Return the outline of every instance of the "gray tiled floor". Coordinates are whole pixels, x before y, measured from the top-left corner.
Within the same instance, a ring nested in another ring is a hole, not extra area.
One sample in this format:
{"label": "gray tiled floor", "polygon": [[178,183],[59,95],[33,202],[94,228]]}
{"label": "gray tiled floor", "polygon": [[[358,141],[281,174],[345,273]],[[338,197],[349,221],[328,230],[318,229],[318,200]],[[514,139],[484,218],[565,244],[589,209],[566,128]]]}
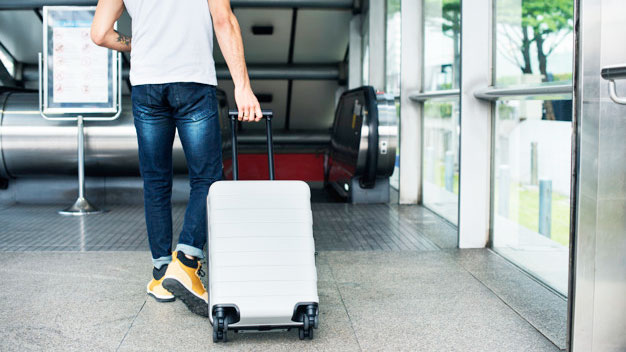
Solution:
{"label": "gray tiled floor", "polygon": [[[16,205],[0,210],[0,250],[9,251],[51,250],[56,251],[144,250],[148,248],[146,230],[143,218],[143,207],[127,205],[110,206],[108,213],[83,217],[66,217],[57,215],[58,206],[42,205]],[[454,238],[456,235],[449,225],[439,219],[433,214],[421,207],[404,207],[384,205],[353,205],[338,203],[313,203],[315,244],[318,250],[432,250],[455,247],[441,240],[442,235],[435,235],[433,240],[419,230],[420,226],[436,227],[444,232],[443,237]],[[174,205],[173,210],[173,232],[175,241],[182,227],[185,209],[184,205]]]}
{"label": "gray tiled floor", "polygon": [[319,252],[318,266],[321,324],[313,341],[299,341],[295,331],[286,333],[242,334],[232,337],[228,345],[214,345],[210,340],[209,321],[192,314],[179,302],[165,304],[157,303],[144,294],[145,286],[150,274],[149,252],[24,252],[4,253],[0,258],[0,278],[5,289],[0,292],[0,350],[47,350],[150,351],[183,350],[289,351],[294,350],[353,351],[391,350],[402,351],[557,351],[557,347],[457,262],[458,253],[442,251],[420,252],[391,252],[337,251]]}
{"label": "gray tiled floor", "polygon": [[[211,343],[208,320],[189,313],[180,302],[165,304],[157,303],[145,295],[145,287],[150,275],[150,255],[147,249],[141,206],[115,206],[110,213],[82,219],[59,217],[52,206],[14,206],[0,211],[0,283],[0,350],[46,350],[149,351],[182,350],[289,351],[295,350],[350,351],[392,350],[400,351],[555,351],[564,347],[565,302],[491,251],[447,249],[454,246],[454,230],[427,210],[416,206],[356,206],[336,204],[314,204],[321,324],[313,341],[299,341],[296,332],[238,334],[226,345]],[[175,228],[180,228],[184,208],[174,207]]]}

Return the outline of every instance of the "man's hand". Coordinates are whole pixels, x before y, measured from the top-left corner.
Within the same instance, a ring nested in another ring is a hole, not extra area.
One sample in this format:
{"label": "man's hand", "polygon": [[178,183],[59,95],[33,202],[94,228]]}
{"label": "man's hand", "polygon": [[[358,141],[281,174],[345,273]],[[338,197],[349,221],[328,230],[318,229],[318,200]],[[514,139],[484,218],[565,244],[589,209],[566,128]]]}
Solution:
{"label": "man's hand", "polygon": [[262,117],[262,112],[258,101],[256,97],[249,86],[242,88],[235,87],[235,99],[238,109],[238,119],[241,121],[253,121],[258,122]]}
{"label": "man's hand", "polygon": [[91,36],[92,40],[96,45],[101,46],[118,51],[125,51],[127,52],[131,50],[131,37],[126,36],[114,30],[114,24],[119,18],[123,12],[124,8],[123,0],[99,0],[97,6],[91,28]]}
{"label": "man's hand", "polygon": [[208,2],[214,27],[215,33],[223,55],[229,68],[235,87],[235,99],[239,113],[237,118],[241,121],[259,121],[262,117],[262,113],[257,99],[251,90],[249,78],[245,62],[242,39],[239,24],[230,7],[230,0],[210,0]]}

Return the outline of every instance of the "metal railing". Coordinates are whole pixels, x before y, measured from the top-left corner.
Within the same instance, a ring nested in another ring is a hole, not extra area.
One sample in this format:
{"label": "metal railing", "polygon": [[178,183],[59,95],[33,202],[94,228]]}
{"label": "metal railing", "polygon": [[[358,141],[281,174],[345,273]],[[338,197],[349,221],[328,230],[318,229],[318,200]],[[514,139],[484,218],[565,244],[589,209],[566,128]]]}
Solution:
{"label": "metal railing", "polygon": [[626,79],[626,64],[620,64],[622,65],[609,66],[602,68],[601,73],[602,78],[609,81],[609,95],[612,100],[617,104],[626,105],[626,97],[622,97],[618,96],[617,91],[615,80],[622,79]]}
{"label": "metal railing", "polygon": [[545,100],[564,99],[571,99],[573,92],[573,86],[570,82],[565,84],[561,84],[527,87],[506,87],[508,88],[489,87],[475,91],[473,96],[478,99],[492,101],[508,98],[521,97]]}
{"label": "metal railing", "polygon": [[423,102],[430,99],[440,99],[451,98],[460,96],[460,89],[451,89],[449,90],[432,91],[426,92],[413,92],[409,94],[409,99],[416,102]]}

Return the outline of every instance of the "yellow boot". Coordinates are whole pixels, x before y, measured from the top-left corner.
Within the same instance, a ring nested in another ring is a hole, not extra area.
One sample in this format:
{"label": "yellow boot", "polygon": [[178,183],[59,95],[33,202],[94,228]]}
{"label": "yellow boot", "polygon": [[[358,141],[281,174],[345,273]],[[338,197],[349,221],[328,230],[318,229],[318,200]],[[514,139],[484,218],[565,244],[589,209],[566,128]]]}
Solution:
{"label": "yellow boot", "polygon": [[182,300],[185,305],[194,313],[203,316],[208,317],[208,294],[200,278],[205,275],[201,270],[201,263],[196,259],[189,259],[181,252],[174,252],[172,261],[169,265],[163,279],[163,287],[170,292],[176,297]]}
{"label": "yellow boot", "polygon": [[157,302],[171,302],[175,300],[174,296],[162,286],[162,281],[168,265],[164,265],[159,269],[153,268],[153,276],[152,280],[148,283],[147,287],[147,291],[148,295],[154,297]]}

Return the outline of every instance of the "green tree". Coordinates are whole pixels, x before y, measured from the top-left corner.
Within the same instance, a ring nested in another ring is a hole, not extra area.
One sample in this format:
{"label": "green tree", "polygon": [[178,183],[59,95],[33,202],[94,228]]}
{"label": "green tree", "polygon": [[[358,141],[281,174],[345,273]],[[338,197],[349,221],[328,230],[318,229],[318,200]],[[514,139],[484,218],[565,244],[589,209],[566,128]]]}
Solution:
{"label": "green tree", "polygon": [[519,10],[519,0],[503,0],[498,3],[497,20],[499,26],[498,35],[502,36],[506,43],[498,42],[500,50],[504,57],[519,66],[523,73],[533,73],[531,51],[533,43],[537,50],[537,61],[539,65],[539,71],[544,82],[550,79],[547,70],[547,61],[549,56],[560,43],[571,33],[573,26],[573,0],[523,0],[521,4],[521,20]]}
{"label": "green tree", "polygon": [[441,33],[453,40],[453,82],[450,88],[457,87],[460,81],[460,44],[461,22],[461,7],[460,0],[425,0],[426,22],[434,27],[441,26]]}
{"label": "green tree", "polygon": [[539,70],[543,77],[544,82],[549,80],[547,69],[547,58],[554,50],[566,37],[573,29],[573,0],[524,0],[522,4],[522,26],[532,30],[533,37],[537,50],[537,57],[539,65]]}
{"label": "green tree", "polygon": [[453,87],[460,85],[460,49],[461,17],[461,5],[460,0],[442,0],[442,15],[443,19],[442,26],[443,33],[453,39],[454,53],[453,79],[454,79]]}
{"label": "green tree", "polygon": [[[523,74],[533,74],[531,50],[533,43],[536,49],[538,68],[543,83],[552,80],[547,68],[548,58],[573,29],[573,0],[523,0],[521,6],[521,24],[518,2],[514,0],[503,0],[498,4],[497,19],[499,25],[498,34],[504,37],[507,43],[498,42],[499,49],[505,58],[519,66]],[[547,119],[555,119],[554,112],[551,101],[544,101],[544,108]]]}

